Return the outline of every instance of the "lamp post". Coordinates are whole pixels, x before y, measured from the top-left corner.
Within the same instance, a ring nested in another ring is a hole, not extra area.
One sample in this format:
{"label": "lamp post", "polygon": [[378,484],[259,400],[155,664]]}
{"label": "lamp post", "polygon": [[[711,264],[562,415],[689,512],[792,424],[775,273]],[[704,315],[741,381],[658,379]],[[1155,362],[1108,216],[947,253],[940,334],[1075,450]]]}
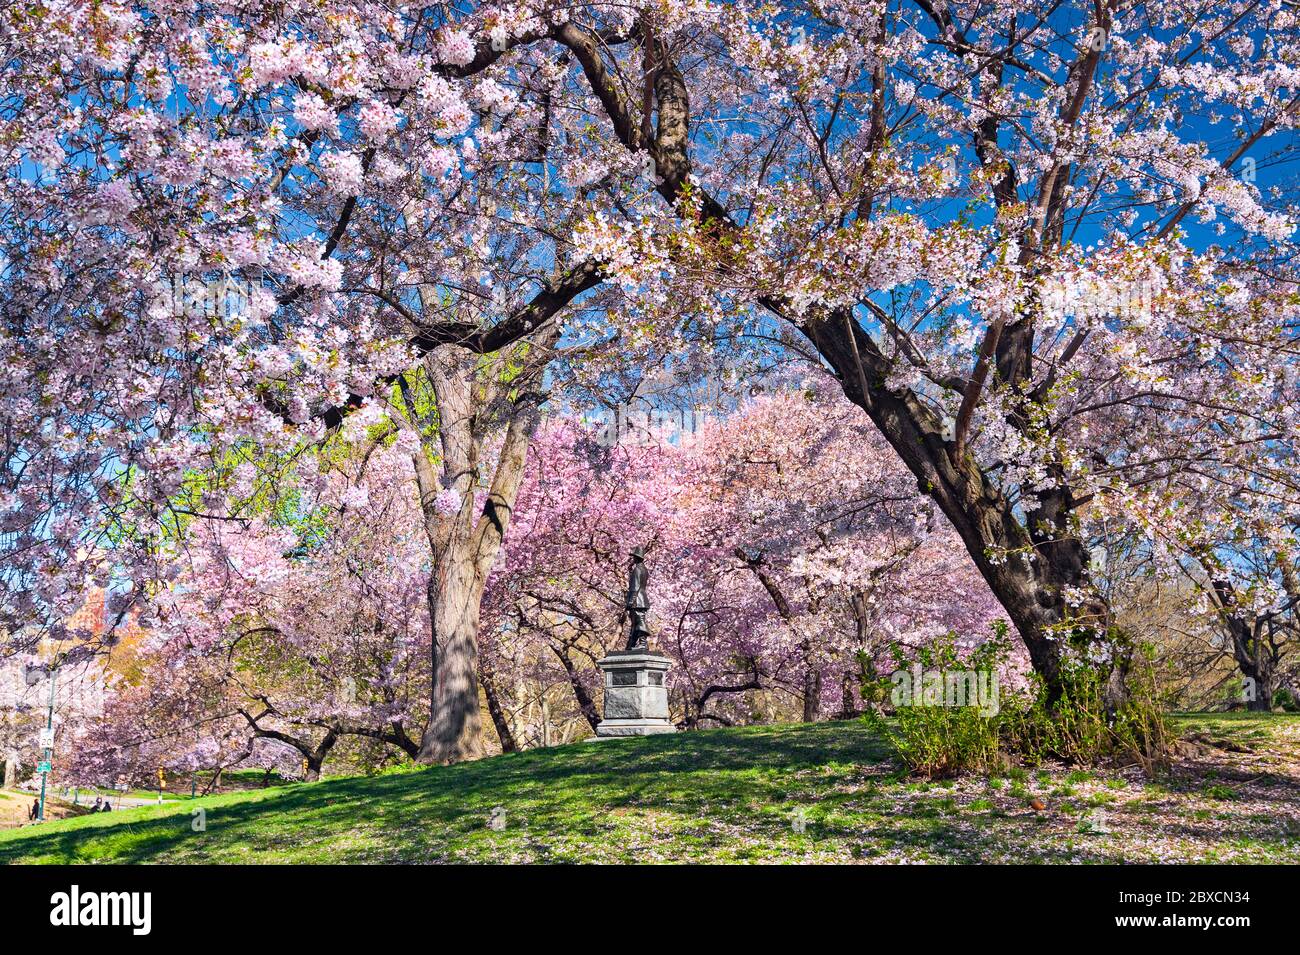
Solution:
{"label": "lamp post", "polygon": [[55,703],[56,681],[59,666],[57,661],[49,667],[50,690],[45,731],[42,735],[43,751],[43,760],[40,766],[41,786],[38,813],[38,821],[44,821],[45,817],[46,791],[48,777],[52,767],[53,739],[54,734],[52,724]]}

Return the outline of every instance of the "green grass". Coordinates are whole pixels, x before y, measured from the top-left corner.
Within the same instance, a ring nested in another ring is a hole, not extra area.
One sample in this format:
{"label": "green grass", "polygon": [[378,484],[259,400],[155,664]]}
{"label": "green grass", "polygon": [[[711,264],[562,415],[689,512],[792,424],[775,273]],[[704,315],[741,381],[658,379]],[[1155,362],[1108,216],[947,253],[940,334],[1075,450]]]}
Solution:
{"label": "green grass", "polygon": [[[554,747],[458,765],[239,792],[53,822],[0,833],[0,863],[248,863],[754,861],[980,862],[1025,861],[1268,861],[1300,863],[1300,837],[1278,828],[1278,817],[1300,816],[1281,789],[1276,805],[1260,805],[1272,792],[1252,789],[1232,804],[1254,814],[1226,822],[1193,820],[1192,811],[1224,808],[1205,785],[1145,788],[1140,776],[1111,772],[1086,778],[1062,768],[1014,774],[1015,786],[996,788],[982,776],[943,785],[920,784],[899,772],[885,744],[860,722],[754,727]],[[1105,791],[1108,834],[1081,834],[1077,804]],[[1038,812],[1026,805],[1024,794],[1045,795],[1050,807]],[[206,813],[206,832],[193,832],[191,811],[201,807]],[[1046,795],[1070,780],[1073,802]],[[496,808],[505,828],[490,825]]]}

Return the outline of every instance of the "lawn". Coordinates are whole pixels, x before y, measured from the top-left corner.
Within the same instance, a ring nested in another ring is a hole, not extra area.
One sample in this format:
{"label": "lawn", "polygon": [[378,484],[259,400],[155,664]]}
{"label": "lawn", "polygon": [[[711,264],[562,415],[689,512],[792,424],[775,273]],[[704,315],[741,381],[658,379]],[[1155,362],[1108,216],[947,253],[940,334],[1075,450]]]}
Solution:
{"label": "lawn", "polygon": [[[1300,862],[1300,716],[1187,715],[1174,720],[1189,741],[1171,775],[1150,781],[1133,770],[1033,769],[933,783],[909,778],[892,762],[887,745],[858,722],[742,728],[554,747],[453,766],[260,789],[61,821],[0,833],[0,861],[14,863],[267,863],[751,861],[814,862]],[[206,831],[193,832],[191,812],[200,806],[206,812]]]}

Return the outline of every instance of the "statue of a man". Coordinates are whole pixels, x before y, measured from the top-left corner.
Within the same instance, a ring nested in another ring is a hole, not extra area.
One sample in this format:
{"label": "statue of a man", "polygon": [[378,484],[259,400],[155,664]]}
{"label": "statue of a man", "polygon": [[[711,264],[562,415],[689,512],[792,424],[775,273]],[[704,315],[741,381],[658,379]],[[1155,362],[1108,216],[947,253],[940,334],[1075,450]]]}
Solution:
{"label": "statue of a man", "polygon": [[649,604],[646,589],[648,573],[644,563],[644,548],[639,546],[632,550],[628,587],[625,603],[625,609],[631,619],[631,631],[626,650],[648,650],[649,631],[646,621]]}

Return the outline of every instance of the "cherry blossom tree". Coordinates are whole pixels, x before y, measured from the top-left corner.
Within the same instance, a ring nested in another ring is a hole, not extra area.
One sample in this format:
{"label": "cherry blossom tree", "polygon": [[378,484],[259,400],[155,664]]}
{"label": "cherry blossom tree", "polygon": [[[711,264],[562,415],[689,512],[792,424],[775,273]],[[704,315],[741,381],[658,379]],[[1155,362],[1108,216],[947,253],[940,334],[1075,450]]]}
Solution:
{"label": "cherry blossom tree", "polygon": [[[548,329],[636,362],[649,338],[672,346],[687,336],[775,340],[826,365],[941,511],[1024,640],[1035,667],[1054,691],[1076,655],[1112,674],[1112,704],[1122,701],[1128,643],[1088,568],[1101,516],[1142,525],[1171,500],[1170,471],[1263,474],[1292,493],[1293,479],[1276,465],[1294,458],[1296,302],[1291,288],[1294,211],[1285,146],[1300,112],[1293,72],[1300,23],[1287,3],[1244,1],[1213,7],[837,2],[644,6],[542,1],[391,8],[354,1],[25,3],[0,12],[0,347],[3,367],[5,599],[0,614],[12,634],[65,621],[83,586],[122,571],[139,583],[128,603],[168,574],[158,544],[185,474],[209,466],[242,440],[285,452],[386,400],[392,384],[420,364],[464,369],[477,355],[500,355]],[[425,759],[457,758],[474,751],[474,596],[487,569],[452,556],[442,560],[434,626],[450,646]],[[500,536],[504,498],[447,536],[447,556]],[[1267,490],[1243,480],[1235,504],[1246,527],[1268,519]]]}
{"label": "cherry blossom tree", "polygon": [[[3,13],[6,65],[0,96],[10,169],[4,196],[5,353],[27,369],[6,379],[7,458],[16,475],[6,495],[8,619],[54,627],[83,583],[121,572],[141,583],[167,579],[156,542],[188,517],[175,509],[184,474],[214,469],[232,447],[254,440],[263,455],[290,454],[368,405],[386,406],[390,388],[406,372],[420,371],[436,396],[438,431],[416,425],[446,471],[418,468],[437,585],[428,591],[436,640],[435,718],[422,757],[437,762],[473,754],[478,732],[473,646],[477,596],[508,512],[509,466],[498,484],[486,473],[488,515],[474,512],[479,446],[495,411],[473,404],[474,353],[494,353],[526,338],[535,350],[554,342],[553,316],[597,283],[594,264],[568,265],[550,230],[563,231],[572,189],[549,171],[551,65],[545,52],[523,52],[493,68],[540,29],[531,11],[484,10],[462,23],[434,10],[391,12],[366,4],[84,4],[55,2]],[[526,398],[501,450],[508,462],[521,457]],[[453,497],[464,502],[463,512],[442,513]]]}
{"label": "cherry blossom tree", "polygon": [[[486,583],[473,643],[475,675],[502,750],[554,743],[593,729],[599,718],[596,660],[627,639],[622,607],[628,549],[648,545],[656,646],[674,658],[673,707],[684,727],[757,720],[856,712],[855,689],[896,642],[916,646],[949,631],[978,641],[1000,608],[930,501],[919,495],[862,414],[824,379],[751,400],[693,433],[612,438],[608,430],[554,417],[537,433],[519,477],[501,554]],[[410,416],[350,419],[342,442],[295,462],[293,484],[285,482],[246,519],[196,517],[176,540],[174,559],[183,565],[171,588],[154,596],[156,625],[118,679],[106,716],[85,726],[73,772],[85,780],[143,779],[162,766],[177,772],[255,764],[293,770],[301,760],[312,778],[350,742],[380,746],[363,758],[419,757],[431,720],[430,692],[435,670],[428,590],[439,591],[418,470],[433,465],[416,425],[427,403],[418,380],[395,389]],[[244,461],[232,467],[228,512],[250,499],[267,467]],[[489,508],[444,491],[432,509],[436,529]],[[876,444],[875,468],[864,472],[845,451]],[[493,445],[471,435],[474,448]]]}
{"label": "cherry blossom tree", "polygon": [[[521,736],[510,716],[534,702],[521,688],[568,686],[578,718],[596,726],[596,660],[627,639],[622,610],[628,550],[647,546],[655,647],[676,659],[671,696],[684,726],[753,720],[755,702],[763,693],[776,701],[763,716],[786,714],[792,698],[805,719],[818,719],[828,702],[851,714],[865,661],[885,663],[892,643],[919,644],[951,630],[976,641],[987,635],[1000,608],[930,501],[920,496],[858,408],[814,385],[753,400],[691,434],[634,434],[610,443],[608,431],[555,420],[542,430],[533,448],[500,564],[493,576],[484,602],[488,704],[503,743]],[[876,467],[865,471],[855,464],[864,445],[877,445]]]}
{"label": "cherry blossom tree", "polygon": [[[654,189],[666,204],[658,219],[684,249],[672,262],[717,282],[720,296],[761,308],[813,346],[952,523],[1022,636],[1050,690],[1060,690],[1063,662],[1076,650],[1112,673],[1112,703],[1122,698],[1127,647],[1089,573],[1090,505],[1101,496],[1121,501],[1168,470],[1208,461],[1236,468],[1262,467],[1294,447],[1295,377],[1289,259],[1294,214],[1282,173],[1271,196],[1255,185],[1257,171],[1284,142],[1298,112],[1288,58],[1298,30],[1294,12],[1278,4],[1201,10],[1096,4],[1048,8],[841,3],[813,12],[797,4],[755,12],[716,8],[622,17],[635,42],[623,48],[602,42],[596,24],[567,24],[554,34],[579,62],[610,138],[653,159]],[[578,242],[630,283],[658,266],[633,256],[647,228],[640,222],[598,212]]]}
{"label": "cherry blossom tree", "polygon": [[[1200,465],[1171,479],[1181,493],[1172,493],[1150,522],[1151,562],[1157,573],[1189,581],[1193,590],[1192,611],[1219,635],[1215,645],[1234,663],[1243,680],[1241,697],[1249,710],[1270,711],[1276,691],[1294,683],[1297,610],[1300,605],[1300,569],[1297,565],[1296,528],[1300,526],[1300,513],[1285,481],[1276,481],[1265,471],[1256,469],[1248,481]],[[1286,464],[1277,460],[1275,473],[1283,473]]]}
{"label": "cherry blossom tree", "polygon": [[297,769],[299,760],[313,779],[340,743],[354,738],[415,758],[429,714],[430,653],[426,593],[429,563],[421,529],[408,443],[390,440],[307,478],[305,464],[299,466],[293,523],[278,522],[274,513],[244,520],[200,519],[190,526],[175,559],[184,566],[169,589],[155,596],[156,623],[129,667],[121,668],[107,716],[91,723],[75,748],[77,773],[84,778],[138,777],[161,766],[172,770],[219,769],[247,762]]}
{"label": "cherry blossom tree", "polygon": [[[176,517],[173,501],[185,474],[210,467],[240,441],[256,440],[266,452],[286,451],[338,424],[434,351],[491,352],[530,334],[595,283],[593,265],[567,268],[547,232],[564,222],[563,197],[544,165],[549,65],[540,51],[492,72],[508,51],[538,31],[531,11],[484,10],[462,24],[431,10],[390,13],[368,4],[187,4],[54,2],[4,10],[0,23],[6,65],[0,83],[6,161],[0,258],[4,316],[6,459],[13,475],[5,491],[6,623],[51,628],[67,617],[84,585],[119,571],[142,582],[163,577],[154,539]],[[512,236],[489,227],[522,216]],[[501,83],[516,74],[536,95]]]}
{"label": "cherry blossom tree", "polygon": [[[852,689],[888,658],[891,645],[922,643],[951,631],[976,642],[988,636],[999,608],[932,502],[922,497],[861,412],[822,377],[814,377],[799,390],[784,390],[746,403],[733,414],[710,422],[687,446],[689,460],[674,513],[695,549],[671,582],[664,643],[679,645],[686,677],[698,684],[689,719],[703,718],[710,699],[747,684],[777,688],[799,699],[803,720],[817,720],[836,696],[842,715],[856,712]],[[710,671],[700,663],[745,660],[747,671]]]}
{"label": "cherry blossom tree", "polygon": [[[628,550],[669,525],[677,491],[674,448],[655,442],[620,441],[605,427],[589,427],[565,418],[550,418],[531,447],[507,543],[486,591],[483,605],[486,651],[481,667],[489,711],[505,749],[528,740],[541,742],[560,713],[557,697],[572,699],[576,718],[593,731],[598,720],[599,681],[595,661],[624,641],[622,614]],[[526,709],[535,718],[525,721],[519,717]]]}
{"label": "cherry blossom tree", "polygon": [[[434,400],[422,404],[413,387],[403,377],[399,397],[401,412],[392,418],[417,445],[412,454],[421,518],[432,566],[427,588],[433,656],[432,719],[422,741],[420,759],[430,762],[449,762],[482,754],[478,649],[481,607],[487,583],[512,517],[530,441],[539,420],[539,379],[549,360],[558,331],[551,325],[529,340],[528,352],[511,368],[484,371],[480,363],[463,353],[433,352],[424,363],[424,379]],[[488,439],[504,425],[494,444]]]}

